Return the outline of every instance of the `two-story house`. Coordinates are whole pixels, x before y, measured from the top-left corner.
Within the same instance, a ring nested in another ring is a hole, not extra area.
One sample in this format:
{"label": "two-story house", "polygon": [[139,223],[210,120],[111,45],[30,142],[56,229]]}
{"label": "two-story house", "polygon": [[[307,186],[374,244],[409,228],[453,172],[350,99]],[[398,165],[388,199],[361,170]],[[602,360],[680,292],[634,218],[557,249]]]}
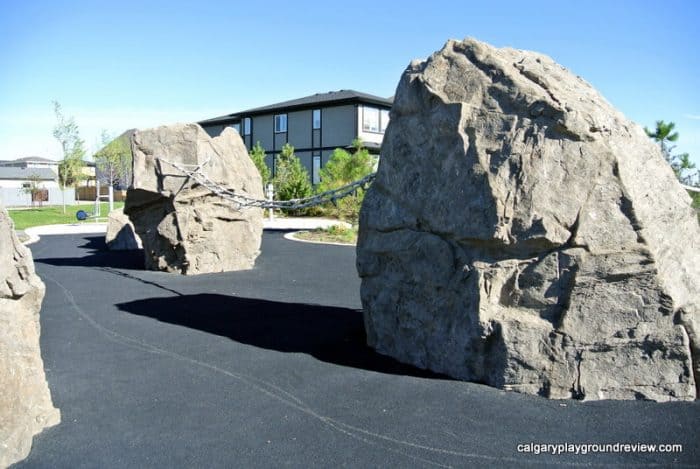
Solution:
{"label": "two-story house", "polygon": [[350,90],[332,91],[239,112],[198,122],[212,137],[217,136],[228,126],[237,130],[249,151],[258,141],[266,151],[266,161],[273,174],[275,157],[286,143],[293,145],[297,156],[306,168],[314,185],[320,181],[320,170],[336,148],[350,148],[354,139],[359,138],[370,151],[378,154],[389,118],[389,113],[393,100]]}
{"label": "two-story house", "polygon": [[0,161],[0,167],[12,167],[28,169],[47,168],[58,174],[58,170],[59,162],[57,161],[37,156],[31,156],[8,161]]}

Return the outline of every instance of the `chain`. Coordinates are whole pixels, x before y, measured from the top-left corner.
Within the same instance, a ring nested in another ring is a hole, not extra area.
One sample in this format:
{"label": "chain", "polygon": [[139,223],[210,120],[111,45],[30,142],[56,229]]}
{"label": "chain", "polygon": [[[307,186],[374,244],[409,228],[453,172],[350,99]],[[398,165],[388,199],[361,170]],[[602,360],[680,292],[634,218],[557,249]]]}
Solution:
{"label": "chain", "polygon": [[293,199],[282,201],[272,201],[265,199],[258,199],[239,194],[211,180],[201,169],[210,162],[210,158],[200,164],[192,165],[180,164],[160,158],[155,158],[160,162],[168,164],[217,196],[233,202],[237,209],[252,208],[297,210],[331,202],[335,205],[337,200],[344,198],[361,188],[365,189],[375,179],[376,173],[372,173],[360,179],[338,188],[326,191],[307,198]]}

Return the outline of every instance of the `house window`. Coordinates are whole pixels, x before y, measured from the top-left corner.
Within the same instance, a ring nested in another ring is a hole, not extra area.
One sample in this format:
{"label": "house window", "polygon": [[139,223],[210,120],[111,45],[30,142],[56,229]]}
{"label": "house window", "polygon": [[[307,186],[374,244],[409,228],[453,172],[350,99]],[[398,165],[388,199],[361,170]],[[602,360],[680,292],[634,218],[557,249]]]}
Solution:
{"label": "house window", "polygon": [[320,154],[314,154],[312,157],[312,185],[316,185],[320,183],[321,160]]}
{"label": "house window", "polygon": [[251,118],[247,117],[243,119],[243,135],[250,135],[251,133]]}
{"label": "house window", "polygon": [[237,124],[233,124],[229,126],[234,129],[238,133],[240,134],[241,129],[240,127],[240,123],[235,123]]}
{"label": "house window", "polygon": [[363,131],[372,132],[378,133],[380,129],[379,124],[379,109],[375,108],[367,107],[363,107]]}
{"label": "house window", "polygon": [[380,132],[383,133],[385,132],[390,120],[389,114],[389,110],[381,110],[380,115]]}
{"label": "house window", "polygon": [[274,115],[274,129],[275,133],[282,133],[287,132],[287,114],[282,114],[278,115]]}
{"label": "house window", "polygon": [[312,112],[313,129],[320,129],[321,127],[321,109],[317,109]]}

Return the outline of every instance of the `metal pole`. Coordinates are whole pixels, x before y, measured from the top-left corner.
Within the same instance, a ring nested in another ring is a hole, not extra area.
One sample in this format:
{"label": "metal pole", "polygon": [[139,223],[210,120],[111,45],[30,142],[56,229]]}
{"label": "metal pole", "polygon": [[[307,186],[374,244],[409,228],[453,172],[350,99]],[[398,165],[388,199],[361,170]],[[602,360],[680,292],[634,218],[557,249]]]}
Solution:
{"label": "metal pole", "polygon": [[110,184],[108,188],[109,207],[109,211],[112,212],[114,209],[114,190],[112,185]]}
{"label": "metal pole", "polygon": [[96,182],[96,193],[94,209],[93,217],[95,222],[99,221],[97,219],[100,215],[100,183],[98,179]]}
{"label": "metal pole", "polygon": [[[274,192],[274,187],[272,183],[268,183],[266,189],[266,195],[269,202],[273,202]],[[273,221],[274,217],[274,213],[273,208],[269,208],[269,221]]]}

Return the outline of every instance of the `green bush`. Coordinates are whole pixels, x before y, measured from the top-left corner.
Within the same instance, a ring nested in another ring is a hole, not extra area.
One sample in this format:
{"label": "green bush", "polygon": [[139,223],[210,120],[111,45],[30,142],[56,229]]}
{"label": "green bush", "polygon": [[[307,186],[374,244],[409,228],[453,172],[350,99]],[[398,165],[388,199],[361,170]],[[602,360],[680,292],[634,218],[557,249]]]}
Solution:
{"label": "green bush", "polygon": [[689,191],[689,193],[692,199],[692,206],[696,211],[697,216],[699,223],[700,221],[700,194],[699,192]]}
{"label": "green bush", "polygon": [[[311,196],[313,192],[308,173],[294,153],[294,147],[289,144],[285,144],[280,154],[277,156],[275,168],[275,175],[273,179],[277,200],[288,200],[305,198]],[[301,215],[306,213],[306,210],[290,210],[286,212],[293,215]]]}
{"label": "green bush", "polygon": [[[361,141],[357,140],[353,144],[355,150],[353,154],[339,148],[335,149],[328,162],[321,171],[321,182],[317,188],[318,193],[339,188],[364,177],[373,172],[376,159],[362,145]],[[326,212],[340,219],[346,220],[353,224],[357,224],[359,213],[364,195],[364,189],[357,189],[354,193],[342,199],[337,200],[335,205],[329,205],[325,207]]]}
{"label": "green bush", "polygon": [[266,154],[264,149],[258,141],[249,152],[249,154],[256,167],[261,175],[263,188],[263,190],[270,179],[270,171],[265,161]]}

